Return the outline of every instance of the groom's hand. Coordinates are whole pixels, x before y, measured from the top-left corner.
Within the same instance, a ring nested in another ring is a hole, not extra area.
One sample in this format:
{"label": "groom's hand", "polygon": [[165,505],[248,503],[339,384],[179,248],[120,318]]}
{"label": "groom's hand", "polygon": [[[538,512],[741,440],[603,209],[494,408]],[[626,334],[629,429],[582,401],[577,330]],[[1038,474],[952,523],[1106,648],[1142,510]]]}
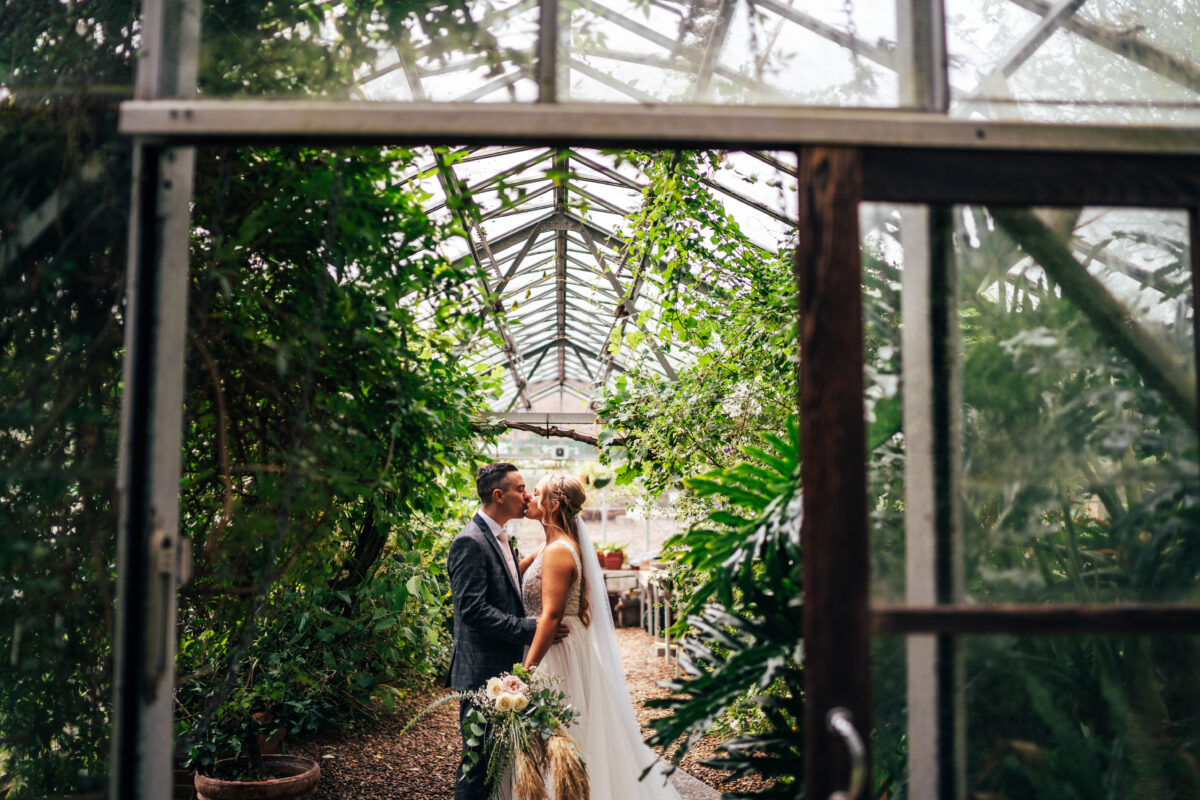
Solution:
{"label": "groom's hand", "polygon": [[554,641],[556,643],[561,641],[569,635],[569,628],[564,624],[558,624],[557,630]]}

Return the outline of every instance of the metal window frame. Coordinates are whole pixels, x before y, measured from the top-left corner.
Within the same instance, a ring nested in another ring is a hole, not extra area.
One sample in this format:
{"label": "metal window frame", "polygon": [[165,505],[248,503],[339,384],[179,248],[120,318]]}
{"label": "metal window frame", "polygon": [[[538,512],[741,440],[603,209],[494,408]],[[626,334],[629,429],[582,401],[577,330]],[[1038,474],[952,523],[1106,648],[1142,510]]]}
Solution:
{"label": "metal window frame", "polygon": [[888,110],[770,107],[725,108],[699,105],[637,106],[585,103],[479,105],[462,103],[259,100],[160,100],[131,100],[121,104],[120,132],[149,141],[169,141],[175,144],[251,144],[256,142],[342,144],[465,144],[603,148],[615,146],[660,145],[665,147],[787,150],[806,145],[907,149],[926,151],[1070,153],[1085,154],[1103,153],[1177,156],[1200,151],[1200,128],[1175,125],[1080,125],[952,119],[938,114]]}

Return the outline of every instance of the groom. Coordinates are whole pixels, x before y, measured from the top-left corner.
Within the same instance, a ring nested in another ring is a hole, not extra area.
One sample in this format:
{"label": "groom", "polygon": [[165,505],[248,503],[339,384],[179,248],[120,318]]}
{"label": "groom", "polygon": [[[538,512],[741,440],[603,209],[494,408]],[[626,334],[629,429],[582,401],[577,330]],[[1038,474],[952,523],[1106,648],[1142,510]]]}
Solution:
{"label": "groom", "polygon": [[[454,640],[447,685],[457,691],[470,691],[481,687],[487,679],[509,670],[524,657],[524,646],[532,642],[537,625],[537,619],[526,617],[521,595],[519,564],[515,548],[503,526],[511,520],[524,517],[530,499],[524,480],[515,466],[508,463],[493,463],[480,468],[476,481],[476,489],[482,505],[471,521],[453,541],[449,549],[448,565],[453,603]],[[481,760],[464,781],[467,747],[464,735],[463,757],[455,787],[455,800],[487,800],[484,786],[485,766]],[[470,709],[468,702],[460,703],[460,724]],[[560,625],[559,638],[566,634],[566,627]]]}

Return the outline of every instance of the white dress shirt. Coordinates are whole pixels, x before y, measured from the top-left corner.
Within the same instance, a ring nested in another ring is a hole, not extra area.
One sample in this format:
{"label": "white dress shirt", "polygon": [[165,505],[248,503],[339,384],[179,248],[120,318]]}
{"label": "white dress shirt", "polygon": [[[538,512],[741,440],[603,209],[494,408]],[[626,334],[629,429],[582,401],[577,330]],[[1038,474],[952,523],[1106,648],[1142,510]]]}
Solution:
{"label": "white dress shirt", "polygon": [[492,534],[497,540],[500,546],[503,556],[515,583],[520,587],[520,580],[517,566],[513,558],[512,552],[507,540],[508,535],[506,530],[484,512],[480,510],[479,514],[484,519]]}

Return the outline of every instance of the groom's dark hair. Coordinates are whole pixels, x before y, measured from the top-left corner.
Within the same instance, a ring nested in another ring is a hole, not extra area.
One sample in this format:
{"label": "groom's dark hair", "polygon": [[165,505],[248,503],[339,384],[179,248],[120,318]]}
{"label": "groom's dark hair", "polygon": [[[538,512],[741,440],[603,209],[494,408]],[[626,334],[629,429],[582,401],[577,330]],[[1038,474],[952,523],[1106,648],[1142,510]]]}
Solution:
{"label": "groom's dark hair", "polygon": [[495,489],[503,487],[509,473],[514,472],[518,469],[514,464],[502,462],[489,464],[482,467],[477,474],[476,483],[477,493],[482,503],[487,504],[493,501],[492,494]]}

